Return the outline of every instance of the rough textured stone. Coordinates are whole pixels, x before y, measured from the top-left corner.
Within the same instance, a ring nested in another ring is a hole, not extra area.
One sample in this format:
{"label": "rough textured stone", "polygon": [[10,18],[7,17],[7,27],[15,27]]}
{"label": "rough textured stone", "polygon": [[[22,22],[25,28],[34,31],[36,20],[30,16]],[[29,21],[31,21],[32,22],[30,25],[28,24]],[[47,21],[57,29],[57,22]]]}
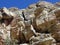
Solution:
{"label": "rough textured stone", "polygon": [[40,36],[34,37],[34,35],[31,39],[31,41],[32,45],[51,45],[55,43],[55,40],[48,34],[40,34]]}
{"label": "rough textured stone", "polygon": [[49,2],[43,1],[39,1],[39,2],[35,4],[29,5],[30,6],[25,9],[19,9],[15,7],[8,8],[4,7],[5,8],[0,8],[0,45],[60,45],[60,2],[59,2],[55,4],[53,4]]}
{"label": "rough textured stone", "polygon": [[36,5],[37,7],[41,7],[53,10],[54,8],[55,10],[55,8],[54,4],[50,3],[51,2],[42,1],[40,3],[39,1]]}
{"label": "rough textured stone", "polygon": [[55,27],[53,31],[52,32],[53,37],[55,38],[58,43],[60,40],[60,24],[59,22],[56,26],[55,24]]}
{"label": "rough textured stone", "polygon": [[[53,27],[51,26],[56,24],[56,17],[54,13],[47,13],[49,12],[45,10],[47,9],[45,9],[41,12],[42,13],[37,16],[36,17],[33,21],[33,25],[37,32],[43,32],[47,30],[49,30],[50,27]],[[38,12],[38,11],[37,10],[37,12]]]}

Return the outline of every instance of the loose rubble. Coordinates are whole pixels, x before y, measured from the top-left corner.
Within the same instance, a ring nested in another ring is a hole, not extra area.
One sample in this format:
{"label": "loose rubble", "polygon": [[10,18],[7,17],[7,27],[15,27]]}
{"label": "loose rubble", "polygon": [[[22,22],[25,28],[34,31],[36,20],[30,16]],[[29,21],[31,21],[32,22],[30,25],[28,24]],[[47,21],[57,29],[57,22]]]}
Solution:
{"label": "loose rubble", "polygon": [[41,1],[35,4],[30,5],[25,9],[20,9],[13,7],[7,9],[6,7],[0,8],[0,45],[60,45],[60,2],[58,2],[55,4],[53,4],[49,2],[43,1]]}

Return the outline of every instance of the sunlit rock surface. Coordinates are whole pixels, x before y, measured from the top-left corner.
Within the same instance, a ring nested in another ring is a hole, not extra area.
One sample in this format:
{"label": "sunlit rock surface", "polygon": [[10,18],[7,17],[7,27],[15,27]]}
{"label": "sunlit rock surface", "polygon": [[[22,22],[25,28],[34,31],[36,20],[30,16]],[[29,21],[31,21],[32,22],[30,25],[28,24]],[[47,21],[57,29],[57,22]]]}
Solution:
{"label": "sunlit rock surface", "polygon": [[6,7],[0,8],[0,45],[60,45],[60,2],[58,2],[54,4],[53,4],[49,2],[43,1],[38,1],[40,2],[29,5],[26,9],[19,9],[15,7],[7,8]]}

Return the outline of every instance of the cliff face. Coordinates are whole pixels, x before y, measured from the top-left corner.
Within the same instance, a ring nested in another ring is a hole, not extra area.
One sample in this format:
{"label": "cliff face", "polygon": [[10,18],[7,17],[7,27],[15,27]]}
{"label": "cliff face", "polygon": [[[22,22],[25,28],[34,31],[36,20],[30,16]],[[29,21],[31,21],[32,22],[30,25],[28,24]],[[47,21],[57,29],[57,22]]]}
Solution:
{"label": "cliff face", "polygon": [[8,9],[6,7],[2,8],[0,8],[0,45],[60,45],[60,2],[58,2],[55,4],[50,3],[45,1],[40,1],[42,2],[39,2],[35,4],[30,5],[30,6],[25,9],[20,9],[13,7],[12,7]]}

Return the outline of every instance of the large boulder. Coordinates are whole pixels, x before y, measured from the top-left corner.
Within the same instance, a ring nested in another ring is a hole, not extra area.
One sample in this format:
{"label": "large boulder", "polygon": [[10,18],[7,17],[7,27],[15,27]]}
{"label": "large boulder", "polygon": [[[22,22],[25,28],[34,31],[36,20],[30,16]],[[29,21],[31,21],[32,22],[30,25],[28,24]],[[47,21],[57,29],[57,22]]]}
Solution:
{"label": "large boulder", "polygon": [[[54,25],[57,23],[55,14],[51,12],[48,12],[45,8],[39,15],[35,14],[37,15],[36,18],[33,19],[33,23],[32,24],[36,31],[39,32],[44,32],[48,30]],[[37,12],[38,12],[38,11],[37,10]]]}

